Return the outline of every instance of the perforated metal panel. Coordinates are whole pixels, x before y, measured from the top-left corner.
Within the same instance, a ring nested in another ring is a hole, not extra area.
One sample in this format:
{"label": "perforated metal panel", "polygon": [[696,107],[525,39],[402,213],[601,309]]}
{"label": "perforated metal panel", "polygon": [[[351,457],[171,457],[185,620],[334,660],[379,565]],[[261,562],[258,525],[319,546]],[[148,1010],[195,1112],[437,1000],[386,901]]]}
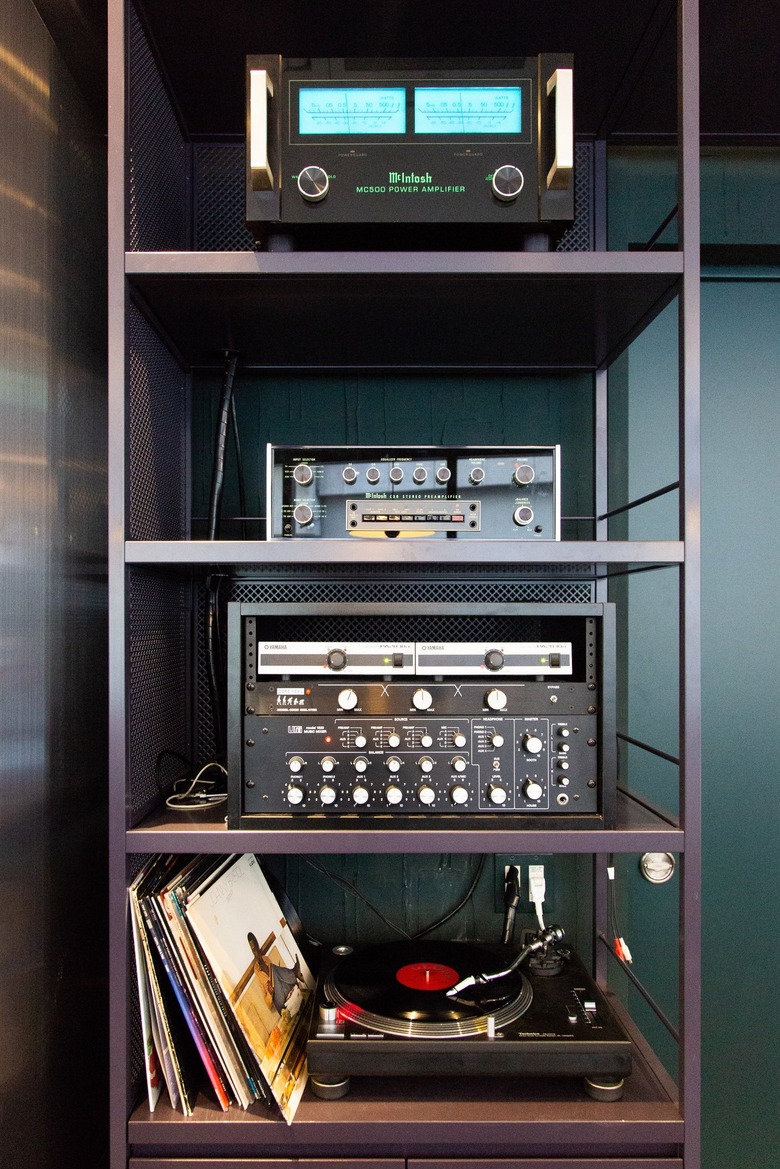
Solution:
{"label": "perforated metal panel", "polygon": [[129,250],[181,250],[189,247],[190,202],[189,198],[190,180],[189,153],[145,34],[133,5],[128,6],[128,148],[127,161],[129,210],[128,245]]}
{"label": "perforated metal panel", "polygon": [[189,535],[188,490],[189,474],[187,445],[188,435],[188,378],[135,306],[131,306],[128,317],[129,422],[129,536],[133,539],[181,539]]}
{"label": "perforated metal panel", "polygon": [[146,812],[159,803],[163,791],[156,772],[156,761],[161,752],[174,751],[190,757],[190,698],[192,690],[190,667],[191,592],[188,581],[153,571],[137,569],[128,572],[128,605],[129,719],[128,742],[130,783],[129,812],[131,823],[136,823]]}
{"label": "perforated metal panel", "polygon": [[575,218],[558,243],[556,250],[560,252],[588,251],[593,249],[594,243],[593,221],[594,217],[593,198],[593,183],[594,149],[592,142],[576,143],[575,154]]}
{"label": "perforated metal panel", "polygon": [[238,144],[224,143],[195,143],[193,156],[195,203],[195,250],[220,250],[239,251],[254,250],[254,239],[244,223],[245,200],[244,142]]}

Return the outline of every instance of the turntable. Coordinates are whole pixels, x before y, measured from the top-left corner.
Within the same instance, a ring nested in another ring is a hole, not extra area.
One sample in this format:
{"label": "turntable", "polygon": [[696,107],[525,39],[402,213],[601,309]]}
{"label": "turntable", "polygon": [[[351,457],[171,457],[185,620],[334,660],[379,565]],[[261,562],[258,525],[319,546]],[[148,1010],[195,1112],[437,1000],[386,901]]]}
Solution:
{"label": "turntable", "polygon": [[586,1093],[598,1100],[618,1100],[631,1067],[630,1041],[577,955],[561,944],[562,930],[549,930],[519,952],[498,946],[430,940],[380,944],[353,951],[348,947],[337,948],[324,962],[319,977],[307,1049],[311,1088],[317,1096],[334,1099],[347,1094],[350,1076],[405,1076],[424,1075],[519,1077],[582,1077]]}

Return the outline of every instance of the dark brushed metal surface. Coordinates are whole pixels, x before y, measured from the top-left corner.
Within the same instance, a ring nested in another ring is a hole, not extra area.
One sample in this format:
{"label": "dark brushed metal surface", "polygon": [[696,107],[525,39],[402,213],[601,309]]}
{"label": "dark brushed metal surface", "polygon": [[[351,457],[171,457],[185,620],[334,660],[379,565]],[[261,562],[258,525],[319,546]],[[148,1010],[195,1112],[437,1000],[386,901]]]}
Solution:
{"label": "dark brushed metal surface", "polygon": [[103,223],[104,145],[75,86],[30,0],[0,0],[0,158],[0,576],[0,1060],[0,1162],[24,1169],[56,1165],[64,1147],[80,1147],[86,1163],[98,1164],[102,1153],[105,977],[104,964],[105,613],[104,260]]}

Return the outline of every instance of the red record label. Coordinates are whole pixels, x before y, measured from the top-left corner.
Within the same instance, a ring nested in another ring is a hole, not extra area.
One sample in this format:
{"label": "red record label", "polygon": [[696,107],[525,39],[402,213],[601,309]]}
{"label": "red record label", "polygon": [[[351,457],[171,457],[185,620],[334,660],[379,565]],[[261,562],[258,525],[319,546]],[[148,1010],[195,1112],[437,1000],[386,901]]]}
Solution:
{"label": "red record label", "polygon": [[416,962],[399,968],[396,974],[397,981],[408,988],[425,991],[438,991],[448,989],[456,984],[459,978],[458,972],[451,967],[443,964],[428,962]]}

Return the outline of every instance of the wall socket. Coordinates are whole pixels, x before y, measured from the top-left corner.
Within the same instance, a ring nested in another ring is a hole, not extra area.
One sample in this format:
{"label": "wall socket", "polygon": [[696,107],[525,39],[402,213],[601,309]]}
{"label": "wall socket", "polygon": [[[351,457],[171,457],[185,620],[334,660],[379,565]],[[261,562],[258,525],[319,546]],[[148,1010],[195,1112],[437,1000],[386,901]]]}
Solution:
{"label": "wall socket", "polygon": [[520,869],[520,900],[517,913],[534,913],[533,903],[530,901],[529,872],[537,865],[542,871],[546,884],[544,905],[545,913],[552,912],[552,903],[551,877],[553,876],[551,863],[545,864],[544,860],[551,861],[551,857],[525,856],[513,854],[494,854],[495,874],[494,884],[495,894],[495,912],[502,913],[504,909],[504,891],[507,869],[514,865]]}

